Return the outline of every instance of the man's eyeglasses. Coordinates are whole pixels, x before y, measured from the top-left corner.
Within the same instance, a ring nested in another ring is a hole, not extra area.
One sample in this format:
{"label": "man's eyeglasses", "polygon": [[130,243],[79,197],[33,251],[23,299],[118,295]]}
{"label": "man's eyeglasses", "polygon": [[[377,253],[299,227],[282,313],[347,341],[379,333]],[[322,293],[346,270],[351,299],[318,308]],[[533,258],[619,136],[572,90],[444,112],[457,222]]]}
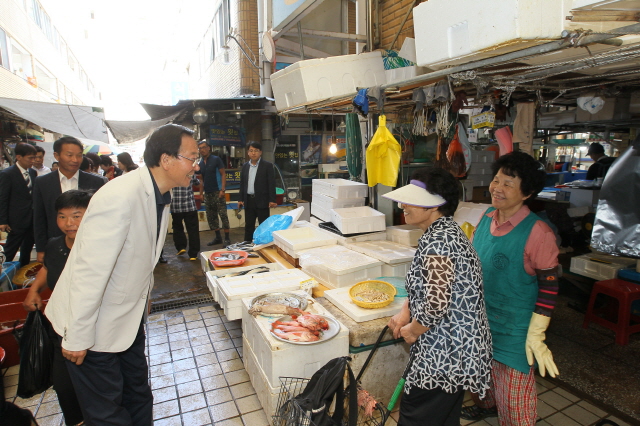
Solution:
{"label": "man's eyeglasses", "polygon": [[178,154],[177,155],[177,156],[188,160],[191,161],[193,161],[192,167],[196,167],[202,159],[200,156],[195,159],[191,158]]}

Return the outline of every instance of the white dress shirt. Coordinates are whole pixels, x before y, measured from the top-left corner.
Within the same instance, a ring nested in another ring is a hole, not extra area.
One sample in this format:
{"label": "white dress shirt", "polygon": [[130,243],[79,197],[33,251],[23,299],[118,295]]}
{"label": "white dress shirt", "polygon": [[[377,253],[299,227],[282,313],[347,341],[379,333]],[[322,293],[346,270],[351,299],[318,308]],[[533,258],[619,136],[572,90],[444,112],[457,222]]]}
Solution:
{"label": "white dress shirt", "polygon": [[70,190],[78,190],[79,170],[69,179],[60,172],[59,173],[60,182],[61,186],[61,192],[63,193]]}
{"label": "white dress shirt", "polygon": [[249,171],[247,189],[247,194],[254,195],[255,193],[255,180],[257,172],[257,171],[260,161],[260,157],[254,166],[250,160],[249,163],[250,167]]}
{"label": "white dress shirt", "polygon": [[37,177],[51,173],[51,169],[49,167],[42,165],[44,166],[40,169],[36,168],[37,167],[32,167],[37,173]]}

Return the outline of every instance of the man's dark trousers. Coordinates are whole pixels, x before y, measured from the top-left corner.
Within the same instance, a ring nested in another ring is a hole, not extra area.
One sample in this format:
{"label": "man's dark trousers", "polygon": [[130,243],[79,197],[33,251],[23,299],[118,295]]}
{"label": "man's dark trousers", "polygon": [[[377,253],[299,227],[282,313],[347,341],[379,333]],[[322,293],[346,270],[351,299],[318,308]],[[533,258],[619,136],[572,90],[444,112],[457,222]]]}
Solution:
{"label": "man's dark trousers", "polygon": [[8,234],[7,240],[4,248],[7,261],[12,261],[19,249],[20,253],[20,258],[19,258],[21,266],[29,265],[32,251],[35,242],[33,226],[29,226],[28,228],[22,229],[13,228]]}
{"label": "man's dark trousers", "polygon": [[[188,235],[188,256],[191,258],[196,258],[200,249],[199,221],[198,219],[198,211],[190,211],[192,212],[171,213],[172,217],[173,239],[176,250],[181,251],[179,250],[187,249],[187,236]],[[183,222],[186,227],[187,234],[186,236],[184,231]]]}
{"label": "man's dark trousers", "polygon": [[254,195],[250,194],[246,194],[247,200],[245,204],[245,230],[244,241],[252,241],[255,228],[255,222],[257,217],[259,224],[263,223],[270,215],[270,207],[262,208],[257,208]]}
{"label": "man's dark trousers", "polygon": [[151,426],[153,422],[153,397],[148,380],[148,367],[144,352],[145,348],[145,341],[144,324],[141,324],[137,335],[133,343],[127,350],[117,353],[112,353],[88,351],[83,363],[79,366],[67,360],[67,366],[81,406],[86,424],[94,426]]}

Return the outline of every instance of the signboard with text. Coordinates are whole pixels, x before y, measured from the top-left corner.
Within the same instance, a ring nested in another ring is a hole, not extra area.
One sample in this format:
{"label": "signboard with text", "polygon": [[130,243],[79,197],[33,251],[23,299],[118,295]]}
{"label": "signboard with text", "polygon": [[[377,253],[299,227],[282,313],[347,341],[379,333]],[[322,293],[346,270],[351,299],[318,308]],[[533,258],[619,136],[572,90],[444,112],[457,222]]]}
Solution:
{"label": "signboard with text", "polygon": [[211,146],[232,146],[245,147],[245,129],[234,126],[210,125],[209,142]]}

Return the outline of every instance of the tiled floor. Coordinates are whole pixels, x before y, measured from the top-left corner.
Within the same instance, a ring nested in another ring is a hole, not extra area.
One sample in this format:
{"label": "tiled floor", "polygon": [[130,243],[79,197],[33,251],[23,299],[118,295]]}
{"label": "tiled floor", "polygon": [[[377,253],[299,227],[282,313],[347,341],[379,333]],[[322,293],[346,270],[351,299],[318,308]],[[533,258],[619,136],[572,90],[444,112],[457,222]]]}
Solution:
{"label": "tiled floor", "polygon": [[[154,418],[156,426],[196,426],[205,425],[228,426],[265,426],[268,421],[242,363],[242,341],[240,321],[228,321],[221,311],[212,306],[201,307],[163,312],[149,316],[147,327],[147,351],[150,373],[150,381],[154,396]],[[542,378],[538,378],[538,413],[542,420],[537,424],[542,426],[551,425],[563,426],[590,425],[604,418],[608,418],[623,426],[627,424]],[[7,399],[31,410],[41,426],[58,426],[64,424],[55,393],[52,389],[42,394],[29,399],[16,398],[18,370],[16,366],[3,371]],[[498,425],[496,417],[474,423],[466,422],[461,424]],[[390,419],[385,425],[395,426],[395,419]],[[468,396],[465,404],[472,403]],[[397,419],[397,412],[392,416]]]}

